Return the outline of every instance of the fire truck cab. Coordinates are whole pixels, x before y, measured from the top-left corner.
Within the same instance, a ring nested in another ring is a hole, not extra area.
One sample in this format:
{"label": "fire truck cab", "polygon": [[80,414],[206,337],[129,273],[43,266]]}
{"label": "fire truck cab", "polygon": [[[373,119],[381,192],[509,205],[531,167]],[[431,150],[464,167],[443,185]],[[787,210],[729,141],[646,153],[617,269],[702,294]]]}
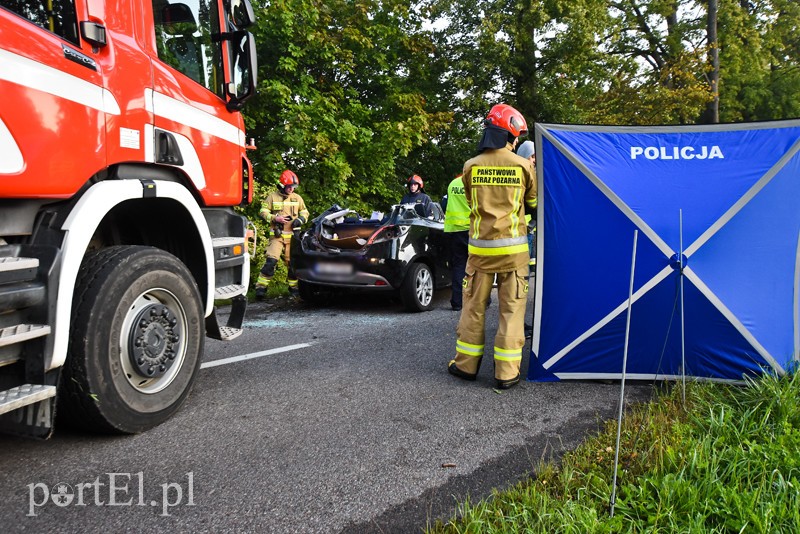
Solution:
{"label": "fire truck cab", "polygon": [[[246,30],[255,20],[250,0],[7,0],[0,7],[0,297],[0,430],[48,438],[56,415],[93,431],[125,433],[141,432],[168,419],[186,400],[199,368],[205,336],[231,340],[241,333],[249,278],[248,221],[232,208],[252,201],[252,167],[247,157],[242,106],[256,88],[256,56],[253,35]],[[231,304],[225,325],[217,320],[216,301]]]}

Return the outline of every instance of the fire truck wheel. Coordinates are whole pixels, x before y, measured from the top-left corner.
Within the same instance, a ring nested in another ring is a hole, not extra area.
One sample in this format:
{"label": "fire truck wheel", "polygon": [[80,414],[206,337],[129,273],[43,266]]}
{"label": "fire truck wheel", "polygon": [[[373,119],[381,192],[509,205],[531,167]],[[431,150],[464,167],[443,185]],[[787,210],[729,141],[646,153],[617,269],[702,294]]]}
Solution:
{"label": "fire truck wheel", "polygon": [[172,255],[156,248],[140,246],[115,246],[87,254],[81,268],[74,297],[69,353],[61,382],[61,409],[66,410],[66,419],[88,430],[116,433],[138,433],[158,425],[175,413],[187,398],[199,367],[205,336],[201,299],[192,275],[181,261]]}
{"label": "fire truck wheel", "polygon": [[417,312],[426,311],[430,310],[432,306],[434,286],[432,273],[427,265],[423,263],[414,263],[409,268],[400,290],[400,296],[405,307],[408,311]]}

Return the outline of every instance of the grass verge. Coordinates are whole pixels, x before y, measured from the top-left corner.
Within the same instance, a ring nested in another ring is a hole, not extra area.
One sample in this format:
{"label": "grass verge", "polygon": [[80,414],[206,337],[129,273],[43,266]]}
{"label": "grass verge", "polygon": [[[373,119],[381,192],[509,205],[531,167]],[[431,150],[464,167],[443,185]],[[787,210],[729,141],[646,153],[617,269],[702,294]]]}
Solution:
{"label": "grass verge", "polygon": [[607,422],[602,432],[562,458],[560,465],[544,464],[537,467],[536,476],[505,491],[496,491],[488,499],[475,503],[466,502],[458,506],[456,517],[446,523],[439,522],[426,531],[431,534],[448,533],[514,533],[721,532],[800,533],[800,379],[797,375],[779,378],[766,375],[743,386],[703,383],[687,383],[685,405],[679,387],[659,393],[653,402],[636,406],[624,416],[621,432],[616,500],[613,517],[609,514],[616,439],[616,421]]}

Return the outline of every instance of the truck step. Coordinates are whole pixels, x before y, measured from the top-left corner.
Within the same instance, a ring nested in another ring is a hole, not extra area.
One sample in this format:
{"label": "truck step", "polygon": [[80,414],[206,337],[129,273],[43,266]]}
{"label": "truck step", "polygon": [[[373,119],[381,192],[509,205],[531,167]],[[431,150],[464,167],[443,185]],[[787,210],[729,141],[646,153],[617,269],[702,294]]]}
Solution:
{"label": "truck step", "polygon": [[0,302],[3,302],[0,306],[0,312],[11,310],[15,310],[37,305],[43,302],[46,297],[46,289],[44,283],[25,281],[0,284]]}
{"label": "truck step", "polygon": [[0,355],[0,367],[13,364],[21,360],[21,357],[19,351],[13,353],[2,355]]}
{"label": "truck step", "polygon": [[22,342],[31,339],[47,335],[50,333],[51,329],[49,325],[22,324],[11,326],[0,329],[0,347]]}
{"label": "truck step", "polygon": [[10,257],[0,257],[0,284],[12,283],[14,282],[29,281],[35,279],[39,264],[38,258],[28,258],[12,256]]}
{"label": "truck step", "polygon": [[0,391],[0,414],[6,413],[22,407],[31,404],[56,396],[56,386],[25,384],[5,391]]}
{"label": "truck step", "polygon": [[242,329],[232,327],[224,326],[219,326],[220,334],[220,340],[225,341],[229,341],[234,339],[238,337],[243,333]]}
{"label": "truck step", "polygon": [[214,248],[227,247],[233,246],[238,244],[243,245],[245,241],[245,237],[223,237],[219,238],[212,238],[212,245]]}
{"label": "truck step", "polygon": [[225,286],[216,288],[215,291],[215,300],[221,300],[230,299],[236,296],[246,294],[246,289],[245,285],[235,284]]}
{"label": "truck step", "polygon": [[242,327],[247,305],[247,299],[245,295],[238,295],[231,299],[230,311],[226,325],[221,325],[217,315],[217,308],[214,307],[211,314],[206,318],[206,332],[208,337],[224,341],[229,341],[238,337],[244,332]]}

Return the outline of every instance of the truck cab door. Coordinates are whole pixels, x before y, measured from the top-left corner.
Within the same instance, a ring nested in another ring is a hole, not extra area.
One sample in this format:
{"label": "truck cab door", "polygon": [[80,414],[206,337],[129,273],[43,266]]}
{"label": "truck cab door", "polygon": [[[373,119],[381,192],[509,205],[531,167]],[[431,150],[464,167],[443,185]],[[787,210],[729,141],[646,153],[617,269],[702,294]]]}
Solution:
{"label": "truck cab door", "polygon": [[47,2],[27,1],[4,3],[0,11],[0,153],[0,197],[36,197],[67,198],[73,194],[91,177],[106,166],[105,115],[120,115],[119,105],[103,86],[102,66],[97,62],[91,45],[79,36],[80,21],[88,19],[84,0],[52,0],[50,9]]}
{"label": "truck cab door", "polygon": [[223,11],[217,0],[206,0],[181,2],[172,0],[152,0],[152,11],[156,56],[153,60],[153,86],[152,101],[154,129],[154,162],[179,167],[208,206],[239,204],[242,194],[242,163],[245,141],[243,120],[240,114],[229,111],[226,107],[226,90],[225,63],[221,39]]}

